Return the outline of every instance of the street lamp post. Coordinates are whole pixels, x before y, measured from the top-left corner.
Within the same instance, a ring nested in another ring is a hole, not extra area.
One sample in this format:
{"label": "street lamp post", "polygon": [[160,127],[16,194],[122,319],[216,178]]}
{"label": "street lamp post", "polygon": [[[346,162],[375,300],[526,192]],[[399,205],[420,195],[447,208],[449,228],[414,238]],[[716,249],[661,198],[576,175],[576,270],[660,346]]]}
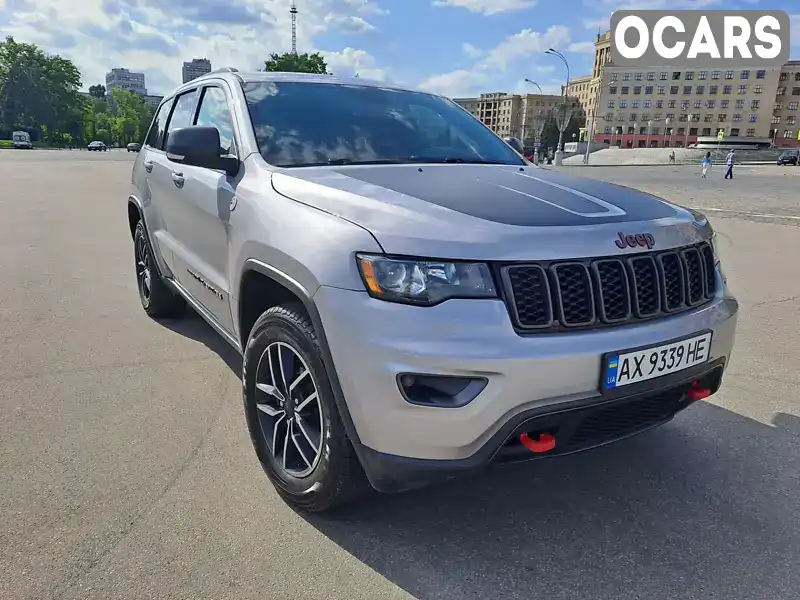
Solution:
{"label": "street lamp post", "polygon": [[668,134],[669,138],[669,142],[668,143],[670,148],[672,145],[672,130],[669,126],[670,122],[670,118],[666,118],[665,123],[665,128],[669,130]]}
{"label": "street lamp post", "polygon": [[538,90],[540,95],[544,95],[541,87],[538,83],[527,78],[525,78],[525,82],[529,83],[537,87]]}
{"label": "street lamp post", "polygon": [[652,125],[653,121],[651,120],[649,121],[648,122],[648,131],[647,136],[646,147],[649,148],[650,146],[650,138],[652,130]]}
{"label": "street lamp post", "polygon": [[[563,89],[563,101],[565,105],[567,101],[567,89],[569,85],[570,75],[569,65],[565,56],[561,53],[550,47],[545,53],[559,57],[565,65],[567,74],[566,83]],[[567,126],[569,121],[567,119],[563,126],[563,128],[559,127],[559,134],[558,147],[555,154],[555,161],[556,165],[561,165],[563,160],[563,133]],[[566,111],[566,106],[564,108]]]}
{"label": "street lamp post", "polygon": [[634,123],[633,126],[633,132],[632,145],[631,147],[632,149],[636,147],[636,135],[637,123]]}

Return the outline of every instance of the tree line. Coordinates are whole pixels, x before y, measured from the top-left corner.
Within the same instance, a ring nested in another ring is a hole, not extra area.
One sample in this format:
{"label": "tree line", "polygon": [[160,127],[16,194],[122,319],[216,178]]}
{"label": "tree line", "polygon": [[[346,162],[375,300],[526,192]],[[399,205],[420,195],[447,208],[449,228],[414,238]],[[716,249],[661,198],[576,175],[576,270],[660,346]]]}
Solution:
{"label": "tree line", "polygon": [[81,73],[72,61],[57,55],[49,55],[36,45],[18,42],[10,35],[0,45],[0,139],[9,139],[13,131],[27,131],[35,142],[56,146],[77,146],[96,140],[111,144],[124,145],[131,141],[140,141],[150,124],[154,109],[143,102],[140,96],[124,90],[112,90],[108,97],[102,85],[91,86],[89,98],[80,93]]}

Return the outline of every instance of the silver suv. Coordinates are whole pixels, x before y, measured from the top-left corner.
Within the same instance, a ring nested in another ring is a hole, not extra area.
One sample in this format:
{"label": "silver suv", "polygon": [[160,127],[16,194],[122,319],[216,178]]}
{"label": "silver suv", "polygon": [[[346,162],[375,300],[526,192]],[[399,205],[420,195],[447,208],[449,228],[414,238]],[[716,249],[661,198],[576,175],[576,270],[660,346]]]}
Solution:
{"label": "silver suv", "polygon": [[258,459],[280,494],[289,502],[314,512],[329,509],[372,487],[383,492],[401,491],[481,466],[567,454],[615,441],[669,421],[677,412],[717,391],[734,343],[738,306],[721,271],[712,228],[702,215],[641,192],[532,166],[504,141],[449,99],[387,84],[314,75],[239,72],[226,68],[186,83],[162,102],[133,168],[128,210],[141,303],[151,318],[177,317],[188,303],[241,354],[245,417]]}

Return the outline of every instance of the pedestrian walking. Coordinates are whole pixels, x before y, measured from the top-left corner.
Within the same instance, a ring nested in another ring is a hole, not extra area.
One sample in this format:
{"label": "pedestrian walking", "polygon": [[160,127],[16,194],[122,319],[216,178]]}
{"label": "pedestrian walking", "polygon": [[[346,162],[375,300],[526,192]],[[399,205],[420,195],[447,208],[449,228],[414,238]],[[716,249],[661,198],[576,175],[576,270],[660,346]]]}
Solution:
{"label": "pedestrian walking", "polygon": [[702,160],[702,173],[701,178],[707,178],[707,171],[711,168],[712,164],[711,153],[707,152],[706,156]]}
{"label": "pedestrian walking", "polygon": [[669,156],[669,164],[675,164],[675,154],[674,150],[672,150]]}
{"label": "pedestrian walking", "polygon": [[733,179],[733,168],[735,161],[735,153],[733,149],[731,149],[726,158],[727,165],[727,169],[724,179]]}

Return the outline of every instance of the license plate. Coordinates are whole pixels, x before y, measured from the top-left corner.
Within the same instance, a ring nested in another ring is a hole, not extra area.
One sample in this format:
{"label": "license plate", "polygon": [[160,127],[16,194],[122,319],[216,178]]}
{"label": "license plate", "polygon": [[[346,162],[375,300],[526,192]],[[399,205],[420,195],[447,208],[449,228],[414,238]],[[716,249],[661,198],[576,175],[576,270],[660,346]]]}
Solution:
{"label": "license plate", "polygon": [[631,351],[610,356],[605,366],[605,389],[613,389],[667,375],[689,368],[707,361],[710,355],[712,333],[709,332],[686,339],[642,350]]}

